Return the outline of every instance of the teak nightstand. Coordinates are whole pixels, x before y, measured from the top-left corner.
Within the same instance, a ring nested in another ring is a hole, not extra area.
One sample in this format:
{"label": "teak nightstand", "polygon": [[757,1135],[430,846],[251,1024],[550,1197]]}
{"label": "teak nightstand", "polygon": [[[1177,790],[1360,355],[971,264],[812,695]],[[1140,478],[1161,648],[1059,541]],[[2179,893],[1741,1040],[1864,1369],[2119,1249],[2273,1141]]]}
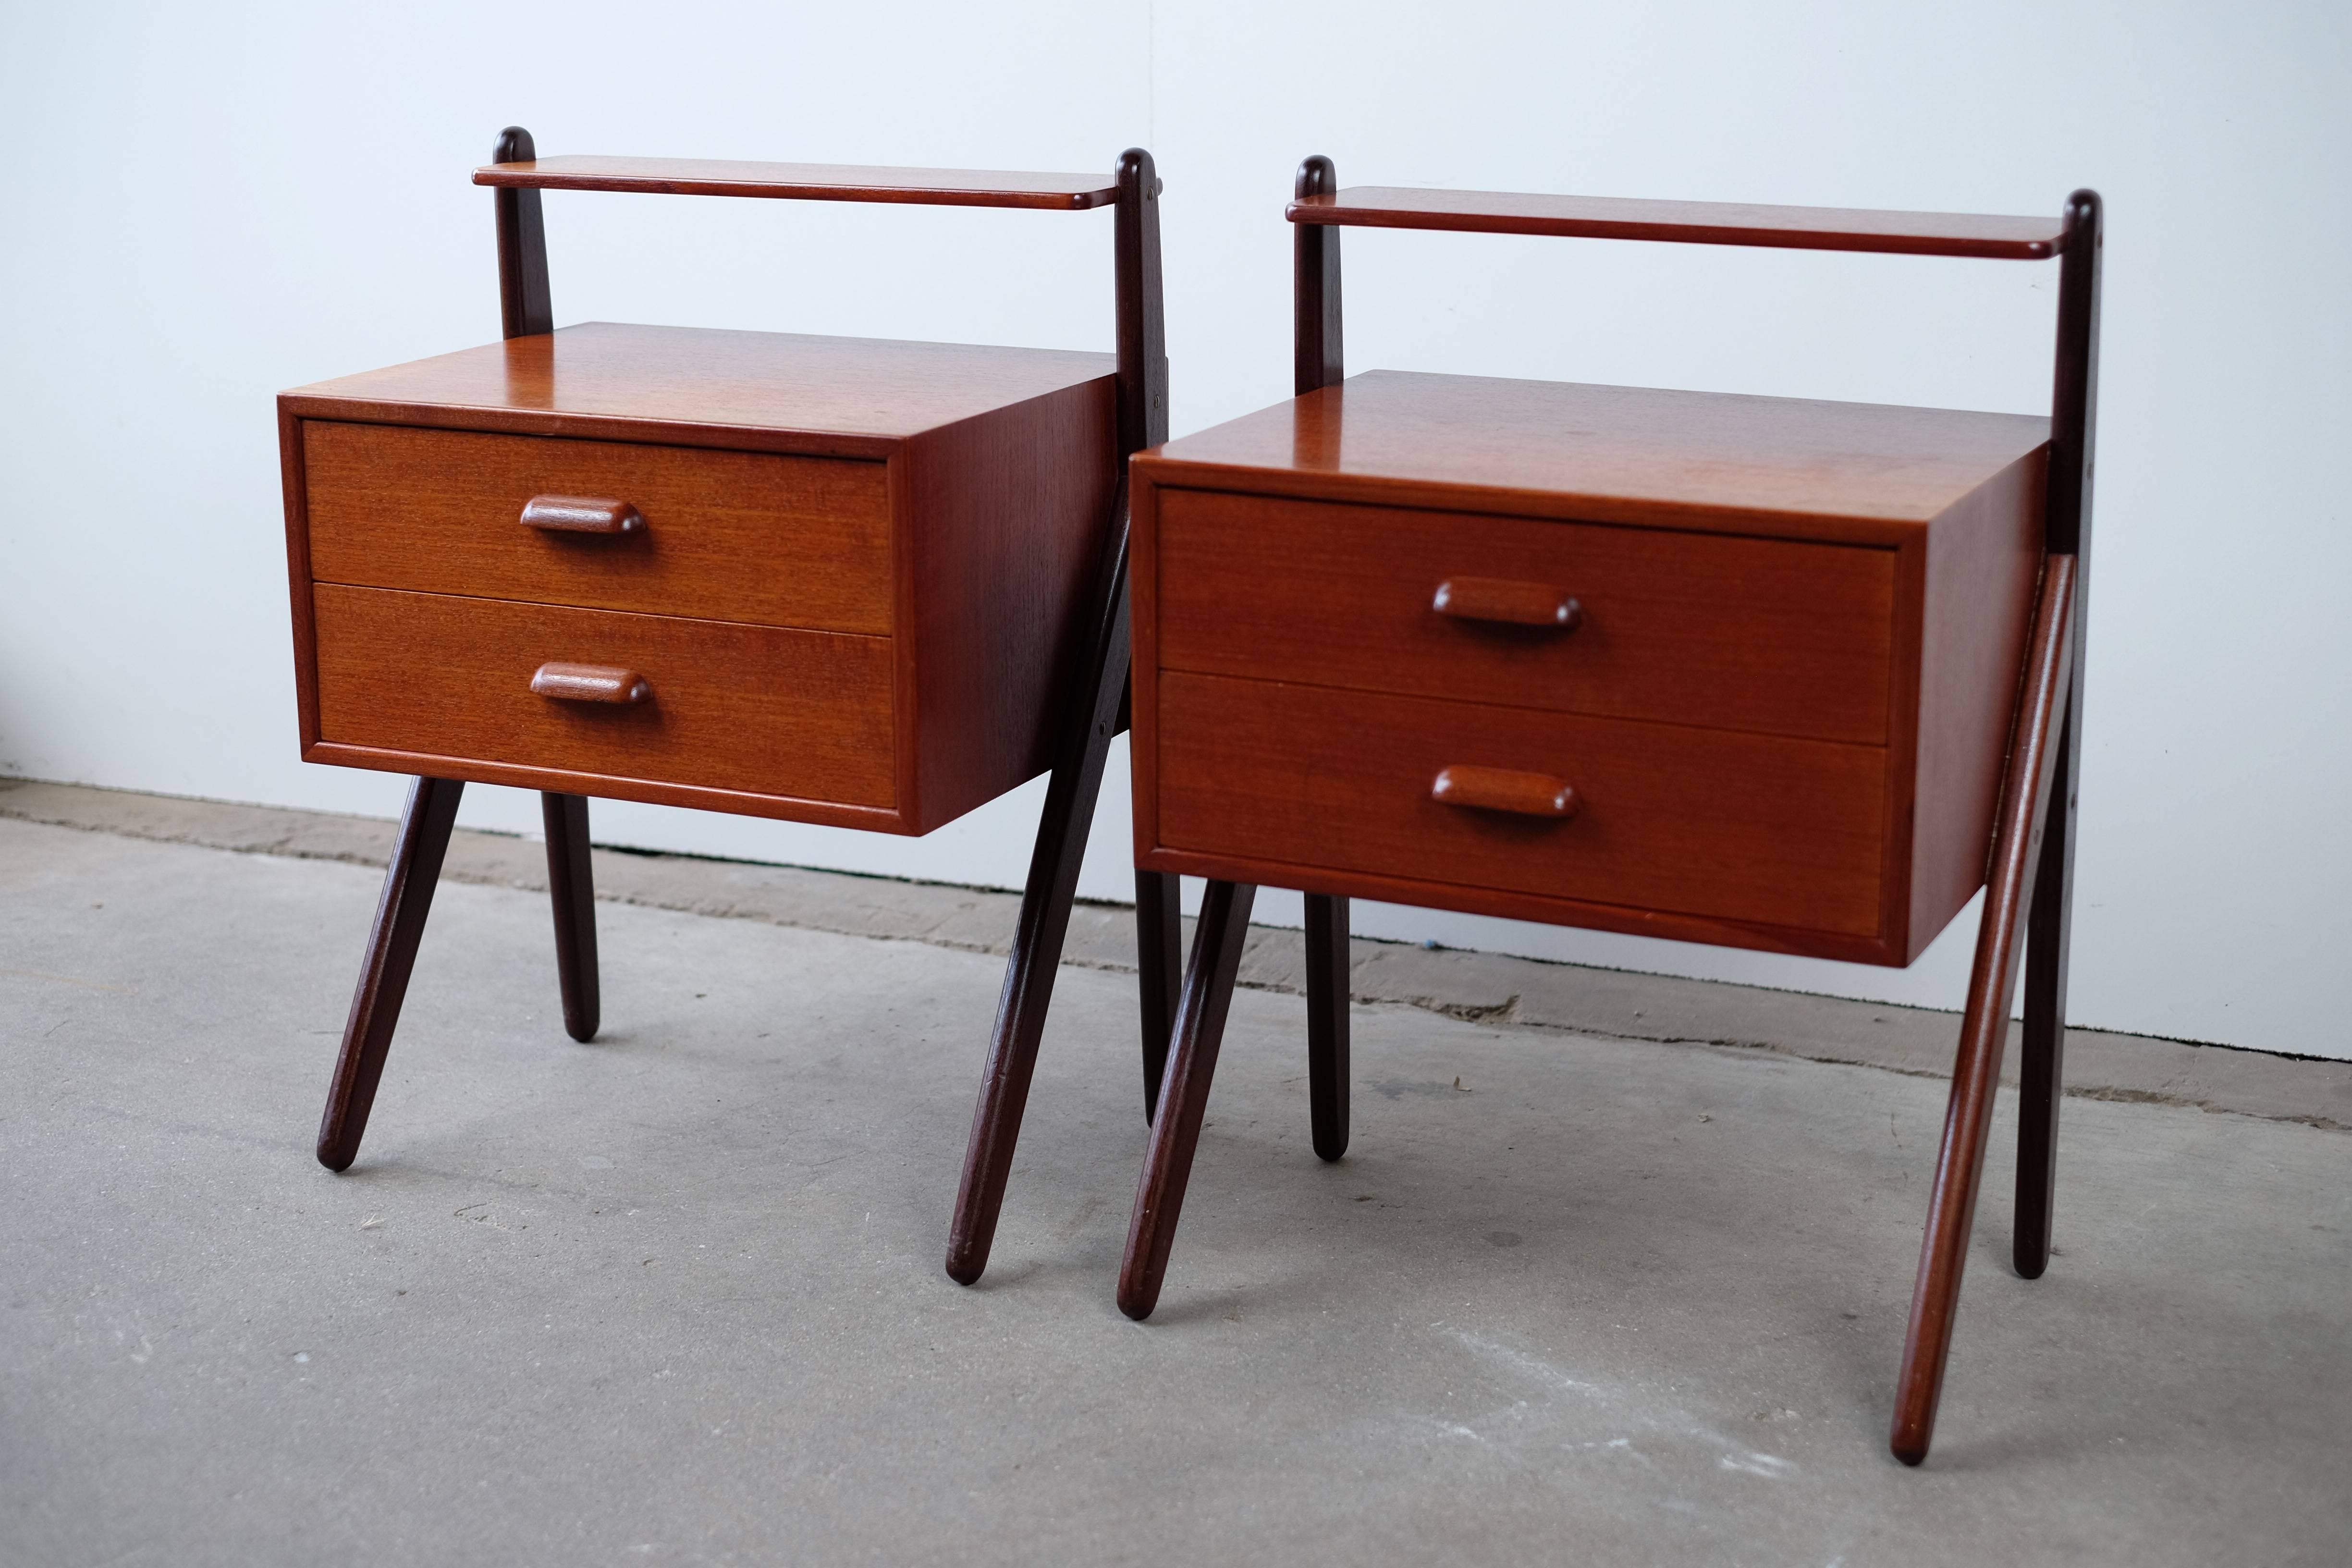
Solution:
{"label": "teak nightstand", "polygon": [[[2084,190],[2053,220],[1337,187],[1330,162],[1315,158],[1297,180],[1296,400],[1139,455],[1134,461],[1135,827],[1139,867],[1209,879],[1127,1247],[1118,1300],[1137,1319],[1156,1304],[1200,1131],[1255,884],[1307,892],[1310,1113],[1318,1154],[1336,1160],[1347,1146],[1348,896],[1895,966],[1908,963],[1989,883],[1900,1383],[1892,1448],[1916,1464],[1930,1439],[2021,948],[2027,972],[2015,1266],[2030,1279],[2047,1267],[2064,994],[2097,336],[2101,203]],[[1380,372],[1342,380],[1338,237],[1348,225],[2061,261],[2053,418]]]}
{"label": "teak nightstand", "polygon": [[[1124,458],[1167,431],[1156,178],[1149,153],[1130,149],[1113,177],[603,158],[537,159],[528,132],[509,128],[475,182],[495,189],[505,342],[299,389],[278,398],[302,756],[415,775],[320,1128],[319,1159],[339,1171],[355,1159],[467,780],[541,790],[566,1029],[583,1041],[597,1031],[599,1000],[585,796],[601,795],[903,834],[923,834],[1049,769],[1053,772],[990,1058],[1001,1090],[961,1216],[992,1226],[1108,745],[1128,689]],[[604,324],[553,330],[540,195],[546,188],[1079,211],[1114,205],[1118,353],[1100,354]],[[1177,965],[1175,879],[1144,872],[1138,878],[1148,1084],[1164,1055]]]}

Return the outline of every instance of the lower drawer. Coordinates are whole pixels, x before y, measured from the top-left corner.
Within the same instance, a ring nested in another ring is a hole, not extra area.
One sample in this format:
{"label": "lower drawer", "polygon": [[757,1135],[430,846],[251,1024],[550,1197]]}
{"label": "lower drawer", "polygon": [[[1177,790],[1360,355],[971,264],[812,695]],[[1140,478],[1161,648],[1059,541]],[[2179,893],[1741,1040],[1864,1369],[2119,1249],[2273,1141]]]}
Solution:
{"label": "lower drawer", "polygon": [[[313,585],[320,739],[324,742],[520,767],[887,808],[895,803],[891,640],[877,637],[320,584]],[[550,661],[631,670],[649,689],[634,703],[564,700],[533,691],[533,676]]]}
{"label": "lower drawer", "polygon": [[[1263,867],[1262,879],[1281,884],[1276,868],[1318,868],[1415,881],[1426,902],[1438,886],[1482,889],[1868,937],[1880,930],[1886,754],[1881,748],[1161,670],[1153,725],[1158,847]],[[1549,774],[1573,787],[1579,805],[1572,817],[1536,817],[1443,804],[1431,797],[1436,774],[1452,766]]]}

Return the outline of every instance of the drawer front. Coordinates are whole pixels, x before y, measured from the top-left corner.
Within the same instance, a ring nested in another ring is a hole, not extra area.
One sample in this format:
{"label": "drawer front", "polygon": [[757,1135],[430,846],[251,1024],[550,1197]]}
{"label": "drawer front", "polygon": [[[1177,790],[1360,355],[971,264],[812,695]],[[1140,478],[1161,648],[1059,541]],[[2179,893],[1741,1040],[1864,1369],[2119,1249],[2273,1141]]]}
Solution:
{"label": "drawer front", "polygon": [[[894,805],[891,645],[887,639],[319,584],[313,591],[320,741],[478,761],[868,806]],[[641,676],[650,694],[635,703],[564,700],[532,691],[533,676],[551,661],[602,667]]]}
{"label": "drawer front", "polygon": [[[1298,500],[1169,488],[1157,492],[1156,623],[1160,667],[1873,744],[1886,741],[1896,555],[1887,549]],[[1542,588],[1578,602],[1572,629],[1479,619],[1481,595],[1517,611]],[[1433,607],[1441,584],[1467,585],[1454,616]]]}
{"label": "drawer front", "polygon": [[[312,576],[323,582],[876,635],[891,632],[890,522],[886,466],[877,462],[308,420],[302,433]],[[599,534],[524,525],[525,503],[541,495],[595,498],[634,505],[644,524],[624,534]]]}
{"label": "drawer front", "polygon": [[[1885,755],[1879,748],[1161,671],[1154,721],[1159,845],[1211,855],[1864,936],[1879,931]],[[1489,768],[1551,776],[1575,790],[1575,816],[1536,816],[1442,804],[1431,796],[1439,772]]]}

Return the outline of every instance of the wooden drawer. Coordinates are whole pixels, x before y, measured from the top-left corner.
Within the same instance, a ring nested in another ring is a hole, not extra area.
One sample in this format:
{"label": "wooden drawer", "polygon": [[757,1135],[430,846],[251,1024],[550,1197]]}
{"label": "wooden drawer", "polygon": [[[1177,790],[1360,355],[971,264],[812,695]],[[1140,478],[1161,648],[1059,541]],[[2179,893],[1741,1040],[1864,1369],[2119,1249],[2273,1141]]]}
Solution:
{"label": "wooden drawer", "polygon": [[[677,799],[676,787],[886,809],[894,805],[892,659],[889,639],[320,584],[314,588],[319,740],[328,747],[404,753],[403,771],[519,783],[625,797]],[[634,704],[565,701],[533,693],[533,673],[551,660],[624,668],[644,677],[649,699]],[[520,776],[526,772],[593,776],[583,780]]]}
{"label": "wooden drawer", "polygon": [[[1157,638],[1160,668],[1439,697],[1873,744],[1885,742],[1896,586],[1895,549],[1161,488],[1153,492],[1157,508]],[[1432,606],[1440,584],[1465,579],[1547,586],[1577,600],[1580,616],[1570,630],[1444,615]]]}
{"label": "wooden drawer", "polygon": [[[1223,866],[1234,878],[1476,910],[1454,889],[1482,889],[1871,938],[1881,929],[1887,755],[1881,748],[1166,671],[1158,679],[1152,774],[1157,778],[1157,846]],[[1439,770],[1463,764],[1552,774],[1574,786],[1581,808],[1568,819],[1537,818],[1442,805],[1430,797]]]}
{"label": "wooden drawer", "polygon": [[[314,420],[302,432],[312,575],[325,582],[887,636],[892,629],[889,494],[884,462]],[[602,498],[634,504],[645,525],[625,535],[549,531],[520,521],[525,503],[540,494]]]}

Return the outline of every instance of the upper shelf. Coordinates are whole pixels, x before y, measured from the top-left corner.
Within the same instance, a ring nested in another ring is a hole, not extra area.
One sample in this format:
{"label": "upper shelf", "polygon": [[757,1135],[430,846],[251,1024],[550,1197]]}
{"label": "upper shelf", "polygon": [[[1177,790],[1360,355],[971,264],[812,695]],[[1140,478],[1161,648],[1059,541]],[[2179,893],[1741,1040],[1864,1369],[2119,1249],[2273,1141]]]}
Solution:
{"label": "upper shelf", "polygon": [[1779,247],[2042,260],[2058,255],[2064,227],[2062,217],[1978,216],[1366,186],[1294,200],[1287,212],[1296,223],[1450,230]]}
{"label": "upper shelf", "polygon": [[1067,210],[1082,210],[1110,205],[1117,197],[1115,177],[1088,174],[812,164],[638,157],[565,156],[482,166],[473,174],[476,184],[509,187]]}

